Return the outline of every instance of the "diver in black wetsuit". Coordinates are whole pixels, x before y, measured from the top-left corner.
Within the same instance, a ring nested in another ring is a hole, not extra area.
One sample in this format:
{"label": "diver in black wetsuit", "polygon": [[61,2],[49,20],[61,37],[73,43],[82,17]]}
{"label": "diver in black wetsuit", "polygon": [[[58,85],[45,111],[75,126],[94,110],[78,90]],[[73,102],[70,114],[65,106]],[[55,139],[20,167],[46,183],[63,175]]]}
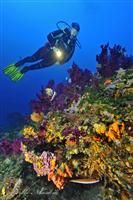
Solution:
{"label": "diver in black wetsuit", "polygon": [[[22,78],[25,73],[31,70],[39,69],[49,67],[54,64],[63,64],[70,60],[74,52],[77,40],[77,37],[76,37],[80,29],[80,27],[78,23],[72,23],[71,27],[65,27],[67,28],[57,30],[48,34],[47,36],[48,42],[36,52],[31,56],[29,56],[19,61],[15,64],[12,64],[8,66],[4,69],[4,73],[10,77],[12,79],[10,80],[16,81]],[[35,62],[38,61],[40,61],[30,66],[25,66],[21,69],[19,69],[20,67],[26,63]]]}

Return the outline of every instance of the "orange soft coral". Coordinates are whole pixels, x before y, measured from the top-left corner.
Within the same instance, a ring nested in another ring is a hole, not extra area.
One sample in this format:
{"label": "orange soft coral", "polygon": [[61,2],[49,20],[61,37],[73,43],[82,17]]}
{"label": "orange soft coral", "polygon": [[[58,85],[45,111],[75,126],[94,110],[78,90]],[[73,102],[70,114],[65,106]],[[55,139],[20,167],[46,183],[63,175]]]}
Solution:
{"label": "orange soft coral", "polygon": [[105,80],[104,84],[105,86],[111,84],[112,82],[112,80],[110,79],[106,79],[108,80]]}
{"label": "orange soft coral", "polygon": [[125,130],[125,126],[123,122],[121,123],[118,121],[115,122],[109,126],[109,129],[107,133],[108,140],[109,142],[116,139],[120,139],[122,135],[124,130]]}
{"label": "orange soft coral", "polygon": [[53,175],[52,178],[53,183],[55,184],[58,189],[63,189],[64,188],[65,180],[64,182],[64,177],[63,177],[59,175]]}
{"label": "orange soft coral", "polygon": [[50,165],[51,163],[50,172],[48,174],[48,179],[49,181],[52,180],[54,184],[55,184],[58,189],[63,189],[65,184],[65,178],[68,177],[72,177],[72,172],[66,163],[62,163],[59,168],[57,168],[58,166],[56,165],[56,161],[54,158],[52,161],[51,159]]}
{"label": "orange soft coral", "polygon": [[67,164],[66,166],[65,164],[65,169],[67,174],[68,174],[69,177],[72,177],[72,172]]}
{"label": "orange soft coral", "polygon": [[68,146],[71,146],[72,147],[76,145],[76,141],[71,139],[68,139],[66,142],[67,147]]}
{"label": "orange soft coral", "polygon": [[31,120],[34,122],[38,123],[42,121],[43,121],[44,117],[44,116],[43,112],[38,113],[34,112],[31,114]]}
{"label": "orange soft coral", "polygon": [[62,177],[63,171],[62,173],[60,169],[60,173],[58,169],[57,172],[60,174],[55,173],[54,170],[51,170],[48,174],[48,181],[51,181],[52,180],[54,184],[55,184],[58,189],[63,189],[64,187],[65,181],[63,175]]}

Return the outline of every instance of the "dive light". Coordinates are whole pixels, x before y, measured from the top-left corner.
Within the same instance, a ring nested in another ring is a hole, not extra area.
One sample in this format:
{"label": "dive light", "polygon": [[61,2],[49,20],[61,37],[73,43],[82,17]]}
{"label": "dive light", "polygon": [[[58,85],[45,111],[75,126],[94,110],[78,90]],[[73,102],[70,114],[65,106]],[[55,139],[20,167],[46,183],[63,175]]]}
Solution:
{"label": "dive light", "polygon": [[64,59],[63,58],[63,51],[60,49],[56,47],[53,47],[53,50],[57,59],[60,60]]}

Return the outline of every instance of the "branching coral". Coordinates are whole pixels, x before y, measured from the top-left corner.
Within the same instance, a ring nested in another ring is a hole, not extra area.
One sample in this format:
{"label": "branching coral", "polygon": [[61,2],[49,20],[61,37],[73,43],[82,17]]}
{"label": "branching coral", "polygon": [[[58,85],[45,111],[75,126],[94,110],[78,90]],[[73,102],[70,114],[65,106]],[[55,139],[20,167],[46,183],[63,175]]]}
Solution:
{"label": "branching coral", "polygon": [[129,68],[133,65],[133,57],[130,57],[126,55],[126,50],[119,45],[116,45],[116,44],[112,47],[113,48],[109,47],[109,43],[105,44],[107,45],[101,45],[101,49],[102,49],[100,54],[96,56],[96,59],[98,63],[97,67],[97,71],[103,76],[101,77],[110,77],[120,68],[128,69]]}
{"label": "branching coral", "polygon": [[[71,80],[71,83],[67,82],[68,83],[61,83],[57,85],[57,87],[54,86],[54,82],[52,81],[51,80],[45,88],[42,87],[40,92],[41,93],[37,94],[38,100],[33,100],[32,99],[31,104],[34,112],[42,112],[46,113],[50,111],[55,111],[60,110],[62,111],[70,106],[73,101],[77,102],[82,94],[84,89],[88,86],[98,87],[98,82],[97,80],[89,70],[83,70],[78,67],[75,63],[73,63],[72,68],[68,70],[69,76]],[[46,89],[48,88],[55,91],[56,92],[56,96],[54,99],[54,101],[51,101],[51,100],[47,94]]]}

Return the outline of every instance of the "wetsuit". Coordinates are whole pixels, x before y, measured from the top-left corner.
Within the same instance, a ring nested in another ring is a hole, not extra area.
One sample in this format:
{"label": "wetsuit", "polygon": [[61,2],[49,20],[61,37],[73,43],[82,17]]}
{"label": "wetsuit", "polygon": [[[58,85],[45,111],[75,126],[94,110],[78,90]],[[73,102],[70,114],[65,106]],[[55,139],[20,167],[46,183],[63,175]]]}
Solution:
{"label": "wetsuit", "polygon": [[70,29],[66,28],[63,30],[57,30],[48,34],[47,36],[48,42],[36,52],[31,56],[29,56],[19,61],[14,65],[18,67],[19,67],[25,64],[26,63],[35,62],[40,60],[41,61],[32,65],[23,67],[20,71],[22,72],[20,73],[25,73],[30,70],[40,69],[43,68],[48,67],[54,64],[58,61],[56,57],[52,48],[50,48],[54,46],[63,50],[64,54],[63,60],[59,61],[59,64],[63,64],[69,60],[72,56],[74,52],[75,48],[76,41],[76,37],[71,37]]}

